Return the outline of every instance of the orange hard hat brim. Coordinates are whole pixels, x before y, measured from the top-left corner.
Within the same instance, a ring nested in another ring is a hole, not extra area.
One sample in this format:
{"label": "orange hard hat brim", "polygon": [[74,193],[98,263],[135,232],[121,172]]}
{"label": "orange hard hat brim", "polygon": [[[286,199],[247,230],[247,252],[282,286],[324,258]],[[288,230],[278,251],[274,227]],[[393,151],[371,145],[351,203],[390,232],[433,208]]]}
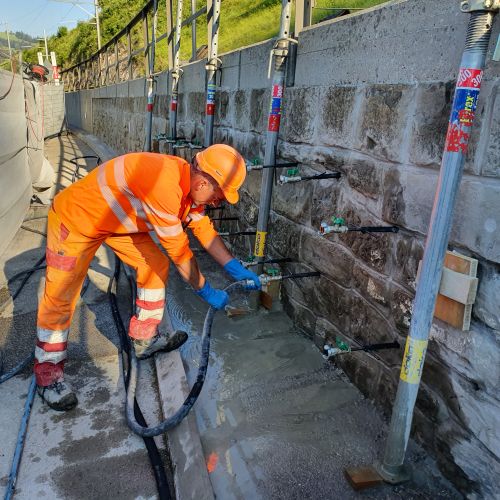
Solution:
{"label": "orange hard hat brim", "polygon": [[239,195],[237,191],[230,190],[226,190],[222,189],[224,195],[226,200],[231,204],[233,204],[237,203],[239,199]]}

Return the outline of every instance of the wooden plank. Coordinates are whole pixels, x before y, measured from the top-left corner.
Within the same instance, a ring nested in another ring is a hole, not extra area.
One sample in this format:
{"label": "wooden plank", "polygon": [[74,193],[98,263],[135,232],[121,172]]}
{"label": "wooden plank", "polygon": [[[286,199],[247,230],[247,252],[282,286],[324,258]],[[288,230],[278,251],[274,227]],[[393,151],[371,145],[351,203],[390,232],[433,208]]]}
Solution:
{"label": "wooden plank", "polygon": [[383,480],[374,467],[368,466],[363,467],[355,468],[348,468],[344,470],[344,474],[349,483],[355,490],[359,490],[376,486],[382,484]]}
{"label": "wooden plank", "polygon": [[[477,291],[478,281],[476,277],[478,261],[475,259],[458,253],[459,252],[447,252],[445,256],[443,272],[434,312],[435,317],[451,325],[466,332],[470,326],[472,307]],[[417,281],[420,270],[420,262],[417,277]],[[456,290],[453,284],[457,285]],[[464,276],[455,276],[459,274]]]}

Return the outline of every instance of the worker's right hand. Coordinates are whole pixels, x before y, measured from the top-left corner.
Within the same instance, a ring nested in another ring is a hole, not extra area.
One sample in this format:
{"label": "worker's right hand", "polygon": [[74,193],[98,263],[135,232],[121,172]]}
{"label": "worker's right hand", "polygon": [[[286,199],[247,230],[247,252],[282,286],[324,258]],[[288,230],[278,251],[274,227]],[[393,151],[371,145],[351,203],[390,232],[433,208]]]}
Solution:
{"label": "worker's right hand", "polygon": [[208,304],[216,309],[222,309],[228,303],[229,297],[225,291],[217,289],[212,288],[206,280],[204,285],[201,289],[195,291],[195,293],[205,300]]}

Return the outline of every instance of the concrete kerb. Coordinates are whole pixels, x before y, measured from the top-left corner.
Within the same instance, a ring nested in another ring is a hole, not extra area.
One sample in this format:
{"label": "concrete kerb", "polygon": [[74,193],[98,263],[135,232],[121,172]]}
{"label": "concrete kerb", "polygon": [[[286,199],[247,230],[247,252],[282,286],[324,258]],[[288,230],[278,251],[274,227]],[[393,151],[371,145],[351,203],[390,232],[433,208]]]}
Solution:
{"label": "concrete kerb", "polygon": [[[168,447],[173,468],[174,482],[177,500],[182,500],[192,498],[203,500],[210,500],[214,498],[212,486],[207,471],[199,433],[194,414],[190,413],[178,426],[167,433],[168,441]],[[186,374],[179,351],[175,351],[167,354],[157,355],[155,359],[156,372],[161,401],[161,406],[164,418],[167,418],[180,408],[189,392]],[[71,132],[84,142],[100,156],[103,161],[107,161],[116,156],[115,152],[91,134],[80,129],[73,128]]]}

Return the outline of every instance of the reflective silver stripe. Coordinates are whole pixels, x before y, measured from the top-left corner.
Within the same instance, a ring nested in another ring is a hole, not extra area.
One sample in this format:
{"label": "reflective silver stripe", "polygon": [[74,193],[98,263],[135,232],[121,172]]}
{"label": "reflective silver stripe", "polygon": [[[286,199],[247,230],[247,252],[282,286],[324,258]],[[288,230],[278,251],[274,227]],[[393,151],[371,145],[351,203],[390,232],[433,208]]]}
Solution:
{"label": "reflective silver stripe", "polygon": [[181,223],[179,223],[173,226],[153,226],[155,231],[159,236],[166,237],[173,237],[178,235],[182,233],[183,232],[183,228]]}
{"label": "reflective silver stripe", "polygon": [[205,215],[197,212],[189,212],[188,216],[192,219],[191,220],[196,222],[197,221],[201,220]]}
{"label": "reflective silver stripe", "polygon": [[172,214],[165,212],[155,208],[148,205],[144,202],[142,202],[142,204],[143,208],[146,213],[152,214],[159,218],[169,221],[176,222],[180,222],[180,219],[176,216]]}
{"label": "reflective silver stripe", "polygon": [[48,362],[55,364],[60,362],[66,359],[67,355],[66,350],[62,351],[52,352],[47,352],[37,346],[35,349],[35,358],[39,363]]}
{"label": "reflective silver stripe", "polygon": [[129,232],[138,232],[138,228],[130,219],[122,207],[116,199],[108,185],[106,181],[105,170],[107,163],[103,163],[98,168],[98,183],[101,193],[108,204],[108,205],[120,222]]}
{"label": "reflective silver stripe", "polygon": [[141,321],[149,319],[156,319],[161,321],[163,316],[164,311],[164,307],[158,309],[150,310],[144,309],[140,307],[136,307],[136,313],[137,319]]}
{"label": "reflective silver stripe", "polygon": [[165,299],[165,288],[156,289],[142,288],[137,287],[137,299],[139,300],[151,302],[156,302]]}
{"label": "reflective silver stripe", "polygon": [[115,180],[119,189],[121,193],[125,195],[133,208],[137,216],[144,221],[149,229],[153,229],[153,227],[147,218],[142,205],[141,201],[133,194],[128,185],[125,176],[124,155],[114,159],[114,170]]}
{"label": "reflective silver stripe", "polygon": [[47,343],[57,343],[66,342],[68,337],[68,333],[69,329],[61,330],[63,331],[55,330],[51,330],[45,329],[38,327],[37,330],[37,337],[39,341]]}

